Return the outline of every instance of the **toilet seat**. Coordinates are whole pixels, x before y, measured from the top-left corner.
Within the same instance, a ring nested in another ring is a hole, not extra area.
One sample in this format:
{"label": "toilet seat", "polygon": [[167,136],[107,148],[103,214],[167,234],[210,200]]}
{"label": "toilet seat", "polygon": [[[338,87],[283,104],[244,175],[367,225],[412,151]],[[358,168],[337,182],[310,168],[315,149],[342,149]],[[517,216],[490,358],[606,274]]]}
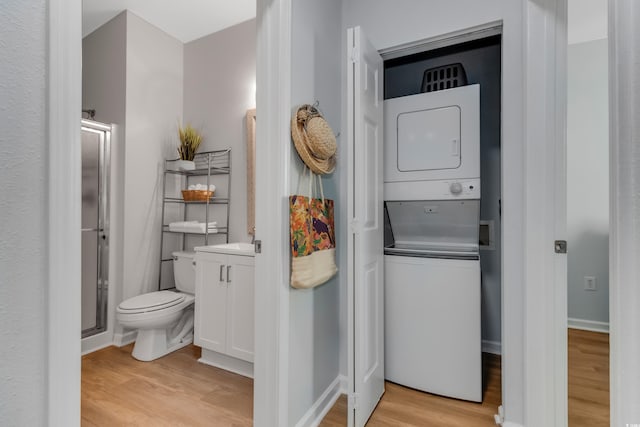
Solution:
{"label": "toilet seat", "polygon": [[136,314],[163,310],[182,303],[185,299],[185,294],[166,290],[164,291],[160,291],[152,292],[133,297],[122,302],[117,309],[118,313],[127,314]]}

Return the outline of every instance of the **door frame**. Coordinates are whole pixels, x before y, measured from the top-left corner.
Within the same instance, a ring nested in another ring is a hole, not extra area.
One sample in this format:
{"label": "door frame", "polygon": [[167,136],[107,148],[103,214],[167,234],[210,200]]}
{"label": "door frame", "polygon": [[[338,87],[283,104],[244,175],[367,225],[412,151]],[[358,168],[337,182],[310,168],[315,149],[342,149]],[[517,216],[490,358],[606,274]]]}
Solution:
{"label": "door frame", "polygon": [[640,289],[637,285],[640,275],[640,268],[636,265],[640,255],[640,239],[636,222],[640,214],[638,203],[640,168],[637,161],[637,145],[639,126],[633,113],[638,111],[640,103],[635,90],[640,82],[640,68],[634,66],[630,52],[637,48],[640,37],[640,27],[634,19],[640,11],[632,6],[633,0],[609,0],[608,19],[609,74],[610,214],[609,256],[610,276],[609,290],[610,342],[610,424],[614,426],[640,424],[640,366],[636,363],[640,344],[638,329],[640,322],[640,312],[636,309],[640,298]]}
{"label": "door frame", "polygon": [[523,47],[525,52],[524,121],[524,230],[525,234],[524,247],[524,393],[525,399],[524,426],[544,425],[562,427],[567,425],[567,292],[566,255],[554,253],[554,240],[566,240],[566,103],[567,81],[566,69],[567,55],[567,0],[528,0],[524,8],[525,28]]}
{"label": "door frame", "polygon": [[260,213],[256,218],[256,240],[262,241],[262,253],[255,255],[256,290],[254,381],[254,426],[259,427],[288,425],[289,367],[289,208],[288,202],[291,154],[289,119],[291,112],[291,16],[292,0],[257,0],[257,87],[256,158],[261,160],[256,163],[256,207]]}
{"label": "door frame", "polygon": [[[80,242],[79,166],[80,138],[78,112],[81,108],[81,1],[51,0],[48,4],[48,52],[47,89],[49,189],[48,205],[49,223],[47,250],[49,259],[47,305],[46,411],[50,425],[79,426],[80,414]],[[610,0],[609,19],[610,46],[611,116],[610,164],[611,182],[610,250],[611,420],[614,425],[635,406],[640,384],[620,383],[620,373],[640,369],[623,356],[637,350],[637,336],[623,326],[631,319],[640,324],[639,313],[627,310],[627,318],[622,313],[638,300],[638,290],[633,290],[633,280],[622,282],[623,278],[638,277],[633,261],[639,251],[635,236],[624,230],[633,223],[632,197],[622,198],[622,190],[634,192],[639,186],[627,181],[635,172],[633,165],[623,165],[620,160],[633,151],[633,139],[622,139],[633,124],[618,106],[629,101],[624,91],[616,92],[621,79],[626,76],[615,61],[617,43],[625,47],[625,37],[637,29],[623,19],[627,0]],[[272,250],[256,258],[257,265],[266,266],[266,254],[278,265],[275,280],[265,280],[264,295],[270,290],[273,306],[265,304],[256,313],[256,331],[266,332],[271,340],[266,337],[255,343],[262,351],[256,354],[256,377],[265,381],[255,390],[256,396],[272,391],[272,396],[255,413],[264,415],[264,425],[285,420],[287,396],[288,296],[285,288],[288,268],[283,220],[279,219],[260,231],[260,237]],[[270,71],[269,76],[258,74],[258,105],[265,119],[257,128],[258,140],[274,142],[270,156],[281,167],[288,162],[288,123],[290,100],[286,79],[290,73],[291,0],[258,0],[258,70]],[[546,363],[551,360],[559,361],[566,352],[556,341],[559,330],[566,332],[566,319],[558,319],[559,305],[549,335],[545,335],[538,302],[553,303],[557,292],[539,286],[533,261],[527,261],[521,270],[526,296],[523,300],[526,318],[523,327],[525,349],[517,350],[518,342],[508,343],[509,337],[503,337],[503,345],[513,349],[517,359],[524,352],[523,402],[528,426],[540,414],[553,413],[556,418],[561,411],[551,401],[562,386],[547,374]],[[526,17],[527,34],[561,31],[566,31],[566,21],[552,19],[556,13],[539,13],[542,5],[552,9],[550,0],[523,0],[529,12]],[[529,186],[541,174],[536,169],[537,149],[532,138],[539,133],[528,125],[524,134],[526,143],[521,179]],[[269,217],[283,212],[287,176],[286,168],[278,167],[268,181],[277,184],[268,194],[278,207]],[[546,86],[543,99],[527,98],[525,106],[532,107],[539,101],[547,127],[554,121],[552,109],[544,109],[550,105],[558,105],[557,93]],[[527,221],[539,211],[538,200],[546,206],[554,201],[537,191],[518,202]],[[526,255],[552,250],[549,241],[536,239],[537,231],[528,225],[524,232]],[[535,50],[527,53],[527,58],[533,58],[546,48],[556,53],[552,61],[558,60],[557,40],[546,35],[545,43],[532,46]],[[524,65],[527,77],[536,69],[535,63],[527,60]],[[557,139],[560,126],[557,122],[546,136]],[[539,403],[535,392],[553,391]],[[524,32],[523,48],[536,41]],[[510,387],[517,395],[520,381],[516,377]],[[77,300],[77,310],[69,310],[69,300]],[[539,357],[526,359],[527,350],[536,352]],[[630,248],[634,251],[623,258],[621,253]],[[532,123],[525,111],[523,119]],[[519,366],[508,368],[515,373]],[[535,87],[527,85],[529,92]]]}
{"label": "door frame", "polygon": [[50,426],[80,426],[81,328],[81,250],[80,246],[81,212],[80,187],[81,183],[80,132],[81,88],[81,38],[82,9],[81,0],[49,0],[48,5],[48,45],[46,90],[48,96],[46,110],[47,114],[48,162],[48,234],[46,239],[48,259],[48,285],[45,300],[47,308],[45,332],[48,353],[45,357],[46,417]]}

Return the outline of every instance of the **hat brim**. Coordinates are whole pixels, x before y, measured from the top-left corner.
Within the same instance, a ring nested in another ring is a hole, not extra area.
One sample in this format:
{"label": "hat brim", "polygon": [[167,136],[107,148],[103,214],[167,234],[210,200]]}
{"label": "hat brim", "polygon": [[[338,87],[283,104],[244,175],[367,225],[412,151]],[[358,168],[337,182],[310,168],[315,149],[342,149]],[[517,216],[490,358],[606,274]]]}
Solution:
{"label": "hat brim", "polygon": [[297,119],[297,111],[293,116],[291,122],[291,133],[295,148],[302,161],[316,174],[325,174],[332,173],[335,168],[335,155],[327,159],[318,159],[312,154],[308,148],[308,141],[302,125]]}

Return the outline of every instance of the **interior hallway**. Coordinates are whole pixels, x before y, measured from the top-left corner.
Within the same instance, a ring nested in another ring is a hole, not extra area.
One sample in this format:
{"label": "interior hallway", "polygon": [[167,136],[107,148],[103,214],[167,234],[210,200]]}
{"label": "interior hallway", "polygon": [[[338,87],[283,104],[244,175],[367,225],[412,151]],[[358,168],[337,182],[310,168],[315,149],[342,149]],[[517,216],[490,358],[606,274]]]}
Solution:
{"label": "interior hallway", "polygon": [[[108,426],[121,425],[146,426],[251,426],[253,383],[251,379],[196,362],[201,350],[191,345],[152,362],[139,362],[131,357],[132,344],[122,348],[110,347],[82,357],[82,426]],[[387,383],[385,393],[367,426],[419,426],[423,427],[462,426],[496,426],[493,417],[500,403],[501,388],[500,357],[484,354],[485,387],[482,405],[418,392],[392,383]],[[596,427],[609,426],[609,335],[571,329],[568,334],[569,344],[569,426],[574,427]],[[342,427],[346,425],[346,398],[342,396],[320,425],[324,427]]]}

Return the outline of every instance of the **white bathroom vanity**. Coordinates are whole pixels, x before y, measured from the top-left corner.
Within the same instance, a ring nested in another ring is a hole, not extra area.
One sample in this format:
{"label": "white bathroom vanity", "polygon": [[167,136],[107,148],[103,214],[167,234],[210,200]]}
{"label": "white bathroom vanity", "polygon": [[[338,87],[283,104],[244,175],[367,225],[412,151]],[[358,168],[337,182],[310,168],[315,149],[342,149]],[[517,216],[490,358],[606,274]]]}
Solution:
{"label": "white bathroom vanity", "polygon": [[202,348],[201,362],[249,377],[253,377],[254,346],[254,246],[247,243],[231,243],[218,245],[195,247],[196,291],[194,337],[194,343]]}

